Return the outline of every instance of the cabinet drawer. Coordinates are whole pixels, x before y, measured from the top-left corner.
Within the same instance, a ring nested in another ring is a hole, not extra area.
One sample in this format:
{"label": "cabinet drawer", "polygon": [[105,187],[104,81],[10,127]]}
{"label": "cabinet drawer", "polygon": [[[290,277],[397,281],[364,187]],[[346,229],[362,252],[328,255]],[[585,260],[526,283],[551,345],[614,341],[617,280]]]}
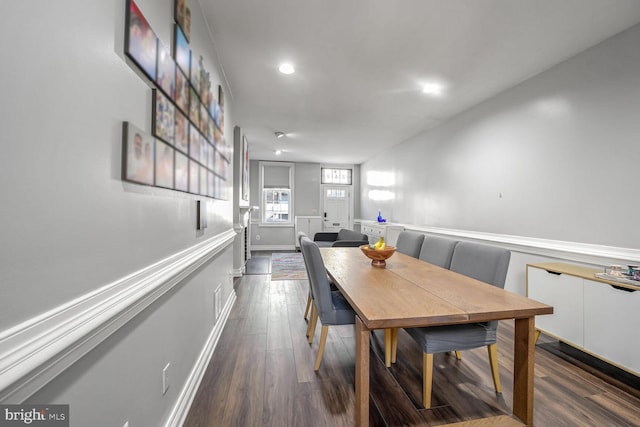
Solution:
{"label": "cabinet drawer", "polygon": [[583,315],[584,311],[583,304],[583,279],[565,274],[552,273],[540,268],[527,267],[527,296],[533,299],[554,307],[554,314],[536,317],[536,327],[574,345],[582,347],[584,340]]}
{"label": "cabinet drawer", "polygon": [[376,227],[372,227],[371,230],[370,234],[372,234],[378,236],[384,236],[385,232],[384,228]]}
{"label": "cabinet drawer", "polygon": [[617,289],[607,284],[586,280],[584,280],[584,305],[585,309],[584,328],[584,348],[624,368],[633,371],[636,375],[640,375],[640,342],[637,338],[637,331],[640,326],[640,291],[628,291]]}

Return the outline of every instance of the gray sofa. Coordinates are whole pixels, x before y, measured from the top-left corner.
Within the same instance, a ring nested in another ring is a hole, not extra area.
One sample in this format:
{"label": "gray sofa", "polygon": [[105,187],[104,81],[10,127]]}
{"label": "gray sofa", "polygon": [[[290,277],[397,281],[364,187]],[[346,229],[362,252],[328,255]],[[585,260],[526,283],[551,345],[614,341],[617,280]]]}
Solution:
{"label": "gray sofa", "polygon": [[345,229],[341,229],[337,232],[319,232],[314,235],[314,242],[320,247],[356,247],[369,244],[367,235],[356,231]]}

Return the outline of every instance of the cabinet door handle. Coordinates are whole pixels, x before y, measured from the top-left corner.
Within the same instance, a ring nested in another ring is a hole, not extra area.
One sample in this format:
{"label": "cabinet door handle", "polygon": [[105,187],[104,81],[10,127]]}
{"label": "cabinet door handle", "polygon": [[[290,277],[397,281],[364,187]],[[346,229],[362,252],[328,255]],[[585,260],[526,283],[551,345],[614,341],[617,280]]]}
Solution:
{"label": "cabinet door handle", "polygon": [[611,287],[618,290],[628,292],[634,292],[637,290],[635,289],[634,289],[618,286],[610,284]]}
{"label": "cabinet door handle", "polygon": [[553,271],[545,270],[547,273],[555,275],[559,275],[558,276],[562,274],[563,273]]}

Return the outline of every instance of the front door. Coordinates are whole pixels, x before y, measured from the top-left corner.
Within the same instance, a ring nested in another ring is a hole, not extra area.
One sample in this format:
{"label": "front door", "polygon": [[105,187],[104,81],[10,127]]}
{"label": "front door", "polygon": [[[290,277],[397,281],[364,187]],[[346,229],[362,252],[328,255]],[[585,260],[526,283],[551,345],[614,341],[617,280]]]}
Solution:
{"label": "front door", "polygon": [[323,231],[337,231],[343,228],[350,228],[351,194],[351,188],[347,186],[323,186]]}

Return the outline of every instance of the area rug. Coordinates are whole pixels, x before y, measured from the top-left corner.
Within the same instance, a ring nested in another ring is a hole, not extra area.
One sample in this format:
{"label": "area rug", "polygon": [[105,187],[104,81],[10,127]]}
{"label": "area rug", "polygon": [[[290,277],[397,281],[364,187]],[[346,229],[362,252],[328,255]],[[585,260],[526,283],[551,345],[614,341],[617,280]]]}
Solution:
{"label": "area rug", "polygon": [[308,279],[303,258],[301,253],[273,253],[271,256],[271,281],[280,280],[304,280]]}

